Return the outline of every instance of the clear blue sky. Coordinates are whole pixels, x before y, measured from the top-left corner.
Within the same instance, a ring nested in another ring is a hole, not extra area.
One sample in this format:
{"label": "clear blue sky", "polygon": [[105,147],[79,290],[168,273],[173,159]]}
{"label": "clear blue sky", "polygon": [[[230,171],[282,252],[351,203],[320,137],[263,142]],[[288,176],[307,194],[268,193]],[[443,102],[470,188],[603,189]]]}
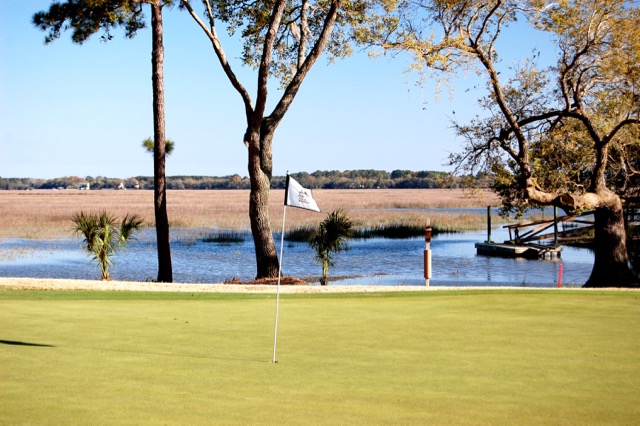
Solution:
{"label": "clear blue sky", "polygon": [[[119,30],[111,42],[103,43],[97,35],[83,45],[72,44],[69,32],[50,45],[44,45],[44,34],[30,23],[32,14],[49,7],[51,0],[0,0],[0,177],[48,178],[67,176],[102,176],[118,178],[153,174],[152,157],[141,148],[142,140],[153,135],[151,77],[151,30],[141,30],[133,40],[126,39]],[[476,93],[465,93],[466,89],[478,82],[468,77],[455,79],[455,99],[445,94],[435,100],[433,86],[417,87],[414,76],[403,74],[408,62],[402,59],[369,59],[364,52],[350,58],[331,65],[324,59],[319,60],[305,81],[291,108],[275,134],[273,155],[275,175],[301,171],[370,169],[451,170],[444,166],[449,152],[456,151],[460,143],[451,129],[450,117],[455,109],[457,118],[474,115]],[[247,153],[242,141],[245,125],[243,104],[221,70],[208,40],[188,14],[176,8],[165,12],[165,77],[167,137],[177,142],[175,151],[167,160],[167,175],[247,175]],[[225,43],[225,49],[242,83],[254,94],[255,72],[239,65],[237,43]],[[521,53],[520,40],[531,40],[530,35],[510,40]],[[270,93],[271,107],[279,95],[275,86]]]}

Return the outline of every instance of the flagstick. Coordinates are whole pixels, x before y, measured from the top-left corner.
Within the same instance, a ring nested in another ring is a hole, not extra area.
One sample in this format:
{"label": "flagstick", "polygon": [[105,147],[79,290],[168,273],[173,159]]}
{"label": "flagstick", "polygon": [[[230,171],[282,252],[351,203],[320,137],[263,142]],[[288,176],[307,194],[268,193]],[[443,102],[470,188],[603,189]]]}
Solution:
{"label": "flagstick", "polygon": [[273,353],[273,358],[272,363],[277,363],[276,357],[277,337],[279,306],[280,285],[281,279],[281,274],[283,254],[284,236],[285,231],[286,211],[286,203],[283,209],[283,221],[281,237],[280,253],[278,274],[277,289],[276,305],[275,324],[274,336]]}

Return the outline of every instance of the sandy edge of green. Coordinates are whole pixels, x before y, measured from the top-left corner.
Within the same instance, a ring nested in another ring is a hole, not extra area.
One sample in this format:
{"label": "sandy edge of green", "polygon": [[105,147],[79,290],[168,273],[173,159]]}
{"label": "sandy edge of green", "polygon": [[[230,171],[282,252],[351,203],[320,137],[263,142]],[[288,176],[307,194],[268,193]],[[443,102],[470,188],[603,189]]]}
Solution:
{"label": "sandy edge of green", "polygon": [[[0,290],[79,290],[102,291],[135,291],[158,292],[247,293],[277,293],[277,285],[248,285],[213,283],[169,283],[118,281],[109,281],[62,279],[15,278],[0,277]],[[559,289],[555,288],[519,287],[518,286],[508,287],[470,286],[466,287],[424,286],[369,286],[365,285],[343,286],[295,285],[280,285],[280,292],[286,294],[311,293],[356,293],[379,292],[422,292],[448,290],[462,290],[466,289],[481,290],[539,290],[555,291]],[[607,291],[640,291],[640,289],[628,289],[606,288]],[[570,290],[583,291],[602,290],[604,289],[591,289],[571,288]]]}

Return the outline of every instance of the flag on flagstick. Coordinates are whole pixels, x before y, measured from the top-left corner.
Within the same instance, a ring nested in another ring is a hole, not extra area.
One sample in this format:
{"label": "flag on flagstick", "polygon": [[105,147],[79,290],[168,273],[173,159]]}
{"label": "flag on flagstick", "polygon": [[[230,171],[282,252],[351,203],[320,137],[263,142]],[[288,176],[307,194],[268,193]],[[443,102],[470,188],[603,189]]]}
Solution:
{"label": "flag on flagstick", "polygon": [[303,187],[287,173],[285,188],[285,195],[283,211],[283,221],[281,237],[277,287],[275,321],[274,332],[273,355],[272,363],[277,363],[276,350],[277,352],[277,338],[279,307],[279,301],[283,253],[284,239],[286,216],[286,207],[290,206],[318,212],[321,212],[309,189]]}
{"label": "flag on flagstick", "polygon": [[304,188],[295,180],[291,176],[287,174],[285,189],[285,206],[290,206],[319,212],[321,211],[318,206],[312,195],[311,190]]}

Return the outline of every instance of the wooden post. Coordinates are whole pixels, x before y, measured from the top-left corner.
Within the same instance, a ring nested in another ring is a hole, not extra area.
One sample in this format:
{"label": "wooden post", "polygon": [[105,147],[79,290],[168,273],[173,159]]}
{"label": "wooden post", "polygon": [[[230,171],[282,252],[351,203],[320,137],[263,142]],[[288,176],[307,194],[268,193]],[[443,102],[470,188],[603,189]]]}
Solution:
{"label": "wooden post", "polygon": [[491,238],[491,230],[492,226],[491,221],[491,206],[487,206],[487,229],[488,237],[486,242],[488,243],[492,243]]}
{"label": "wooden post", "polygon": [[432,227],[427,224],[425,231],[425,239],[424,262],[424,271],[425,285],[428,286],[430,285],[430,279],[432,275],[431,266],[431,254],[430,243],[432,235]]}
{"label": "wooden post", "polygon": [[555,206],[553,207],[554,217],[554,245],[557,246],[558,244],[558,224],[557,207]]}

